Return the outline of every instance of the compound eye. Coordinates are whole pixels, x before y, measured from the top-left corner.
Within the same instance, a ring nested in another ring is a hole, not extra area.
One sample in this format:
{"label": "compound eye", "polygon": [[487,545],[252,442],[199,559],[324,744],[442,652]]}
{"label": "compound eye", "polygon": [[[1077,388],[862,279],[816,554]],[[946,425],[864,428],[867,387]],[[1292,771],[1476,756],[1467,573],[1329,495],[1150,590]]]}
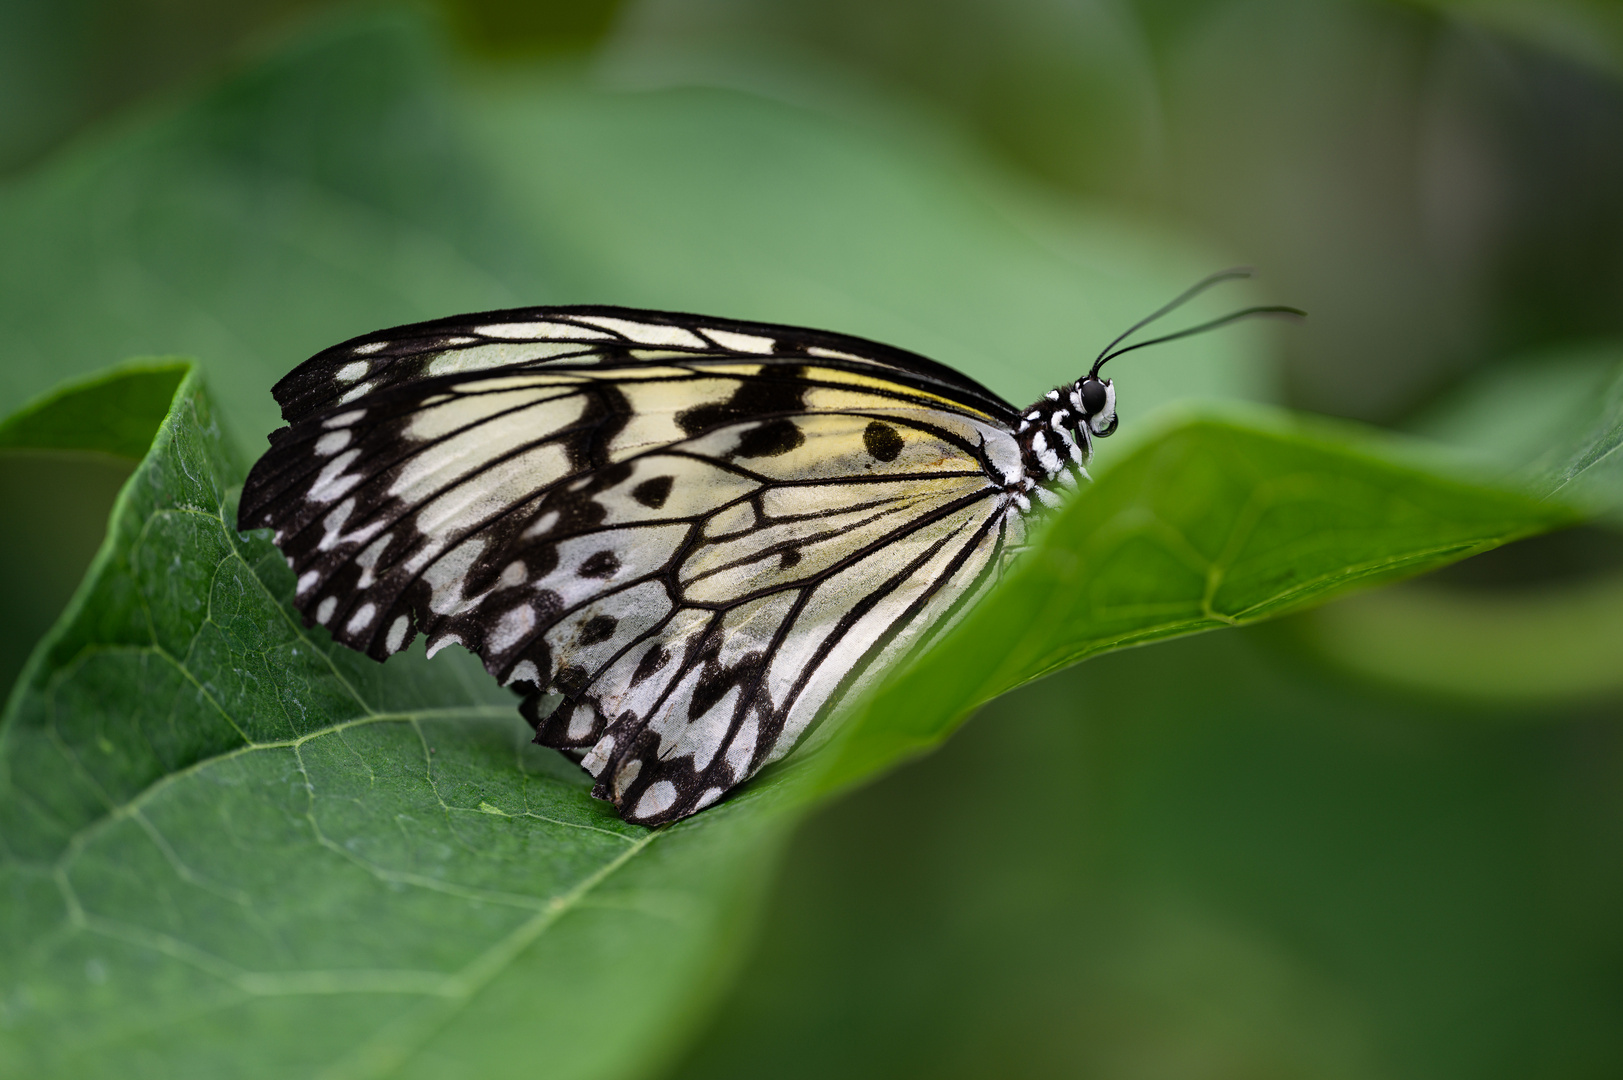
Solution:
{"label": "compound eye", "polygon": [[1082,383],[1080,389],[1081,402],[1084,409],[1089,416],[1096,415],[1105,408],[1108,400],[1106,389],[1100,380],[1093,378],[1087,378]]}

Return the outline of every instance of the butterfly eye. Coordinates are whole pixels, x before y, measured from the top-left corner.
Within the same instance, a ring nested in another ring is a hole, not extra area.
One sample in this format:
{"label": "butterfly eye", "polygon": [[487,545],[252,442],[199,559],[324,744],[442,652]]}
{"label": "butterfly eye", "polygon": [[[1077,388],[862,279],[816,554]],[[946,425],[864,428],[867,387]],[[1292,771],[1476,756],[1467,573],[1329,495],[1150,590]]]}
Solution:
{"label": "butterfly eye", "polygon": [[1089,416],[1097,415],[1106,407],[1108,400],[1106,388],[1100,380],[1093,378],[1087,378],[1081,383],[1080,390],[1082,406]]}

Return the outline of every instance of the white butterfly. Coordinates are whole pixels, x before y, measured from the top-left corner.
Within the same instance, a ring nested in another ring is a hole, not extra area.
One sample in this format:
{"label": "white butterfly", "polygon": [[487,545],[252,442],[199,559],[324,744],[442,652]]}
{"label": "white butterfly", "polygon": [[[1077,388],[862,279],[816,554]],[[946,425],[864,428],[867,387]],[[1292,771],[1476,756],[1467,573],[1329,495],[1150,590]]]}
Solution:
{"label": "white butterfly", "polygon": [[[246,480],[238,527],[269,527],[297,576],[296,606],[340,642],[382,660],[424,632],[430,654],[454,642],[472,650],[500,681],[520,691],[537,741],[575,755],[626,820],[653,826],[695,813],[814,735],[821,719],[893,659],[950,625],[1021,545],[1029,514],[1084,477],[1093,442],[1116,429],[1115,390],[1098,366],[1134,346],[1102,353],[1089,374],[1021,411],[955,370],[897,348],[815,330],[610,307],[540,307],[457,317],[369,334],[324,351],[291,372],[274,390],[288,423]],[[1236,270],[1207,279],[1158,315]],[[542,712],[549,690],[565,698],[554,712]],[[1266,309],[1249,309],[1186,334]]]}

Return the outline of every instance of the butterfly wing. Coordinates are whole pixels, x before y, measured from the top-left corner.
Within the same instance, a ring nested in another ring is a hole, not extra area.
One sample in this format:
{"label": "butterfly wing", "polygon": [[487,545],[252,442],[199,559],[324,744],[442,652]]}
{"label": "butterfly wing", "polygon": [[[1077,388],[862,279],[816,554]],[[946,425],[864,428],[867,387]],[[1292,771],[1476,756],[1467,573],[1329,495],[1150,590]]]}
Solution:
{"label": "butterfly wing", "polygon": [[[425,632],[431,651],[458,642],[480,656],[493,676],[523,692],[538,741],[576,754],[626,819],[655,825],[699,810],[795,746],[882,661],[944,624],[995,572],[1021,524],[1007,494],[1020,469],[1007,405],[974,382],[923,358],[852,338],[799,329],[601,308],[545,308],[467,317],[374,334],[324,352],[294,371],[275,390],[289,421],[245,483],[239,526],[271,528],[296,574],[296,604],[338,640],[382,660]],[[541,714],[543,691],[565,695],[555,712]]]}

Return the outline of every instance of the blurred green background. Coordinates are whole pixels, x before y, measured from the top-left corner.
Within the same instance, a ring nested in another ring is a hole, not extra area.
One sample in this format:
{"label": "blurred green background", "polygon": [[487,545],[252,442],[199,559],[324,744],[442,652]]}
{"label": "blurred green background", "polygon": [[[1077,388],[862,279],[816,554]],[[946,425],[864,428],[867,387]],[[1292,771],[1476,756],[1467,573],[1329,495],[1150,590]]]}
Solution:
{"label": "blurred green background", "polygon": [[[1125,439],[1148,408],[1186,395],[1267,399],[1446,441],[1490,468],[1514,469],[1587,407],[1623,359],[1623,14],[1608,2],[1296,0],[651,0],[578,4],[456,0],[421,8],[295,0],[0,3],[0,414],[70,377],[136,354],[196,353],[245,451],[276,423],[267,387],[304,356],[356,332],[461,310],[546,302],[627,303],[814,324],[890,340],[962,366],[1018,402],[1036,397],[1156,299],[1218,266],[1245,261],[1266,271],[1256,297],[1309,308],[1306,325],[1172,348],[1121,371]],[[1623,544],[1599,526],[1518,545],[1429,577],[1274,624],[1106,656],[994,703],[945,749],[826,809],[800,830],[734,990],[666,1072],[679,1077],[1072,1075],[1113,1079],[1623,1075],[1623,738]],[[0,452],[0,679],[8,684],[79,578],[128,464],[116,458]]]}

